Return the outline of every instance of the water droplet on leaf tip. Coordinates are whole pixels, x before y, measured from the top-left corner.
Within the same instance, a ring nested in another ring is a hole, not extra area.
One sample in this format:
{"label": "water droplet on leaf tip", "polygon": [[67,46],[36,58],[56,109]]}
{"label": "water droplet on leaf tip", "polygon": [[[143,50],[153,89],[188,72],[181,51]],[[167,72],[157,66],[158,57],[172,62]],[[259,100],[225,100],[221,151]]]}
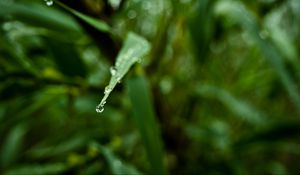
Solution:
{"label": "water droplet on leaf tip", "polygon": [[110,67],[110,72],[113,77],[115,75],[117,71],[115,67]]}
{"label": "water droplet on leaf tip", "polygon": [[104,106],[106,102],[107,101],[102,101],[96,108],[96,112],[101,113],[104,111]]}
{"label": "water droplet on leaf tip", "polygon": [[96,110],[97,113],[102,113],[104,111],[104,107],[97,107]]}
{"label": "water droplet on leaf tip", "polygon": [[112,89],[107,86],[106,88],[105,86],[104,94],[110,93]]}

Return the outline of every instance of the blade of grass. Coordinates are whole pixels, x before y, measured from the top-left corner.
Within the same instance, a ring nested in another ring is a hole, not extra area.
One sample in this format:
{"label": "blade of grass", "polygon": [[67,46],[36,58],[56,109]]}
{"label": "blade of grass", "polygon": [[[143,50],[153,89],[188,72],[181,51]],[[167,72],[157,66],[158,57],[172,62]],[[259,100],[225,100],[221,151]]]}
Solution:
{"label": "blade of grass", "polygon": [[104,96],[99,104],[96,109],[97,112],[102,112],[104,109],[104,104],[106,103],[106,99],[107,99],[114,88],[121,80],[129,70],[132,65],[137,62],[144,56],[148,53],[150,49],[150,45],[147,40],[133,33],[129,33],[118,56],[114,67],[111,67],[111,75],[112,75],[109,83],[106,87],[104,92]]}
{"label": "blade of grass", "polygon": [[73,18],[66,14],[61,12],[54,8],[50,8],[41,4],[36,4],[15,2],[13,3],[12,4],[0,1],[0,19],[3,18],[5,19],[6,17],[11,16],[14,18],[26,23],[34,25],[40,27],[44,27],[50,29],[61,31],[69,31],[64,33],[66,34],[70,34],[74,32],[77,33],[81,31],[81,29],[77,23],[75,22]]}
{"label": "blade of grass", "polygon": [[106,23],[105,22],[100,20],[86,15],[75,10],[71,8],[70,8],[62,3],[58,1],[55,1],[56,4],[57,2],[57,4],[65,9],[70,12],[74,15],[86,22],[97,29],[103,32],[110,32],[110,26]]}
{"label": "blade of grass", "polygon": [[267,40],[260,37],[260,29],[256,20],[254,17],[246,8],[241,2],[235,1],[219,1],[216,6],[216,14],[227,16],[234,20],[244,28],[252,37],[264,55],[266,59],[274,69],[277,74],[295,106],[296,110],[300,113],[300,95],[297,89],[297,85],[296,84],[288,73],[284,64],[283,59],[281,55],[277,49],[273,46],[271,42]]}
{"label": "blade of grass", "polygon": [[116,157],[112,151],[112,150],[107,147],[100,145],[96,143],[92,143],[92,146],[95,147],[100,150],[103,155],[106,159],[109,165],[113,175],[122,175],[126,174],[135,175],[141,175],[141,173],[134,167],[133,166],[121,161],[120,159]]}
{"label": "blade of grass", "polygon": [[244,120],[245,120],[250,123],[253,124],[260,126],[264,125],[266,122],[266,116],[262,113],[254,108],[254,107],[242,100],[235,97],[225,90],[220,88],[209,85],[202,85],[197,89],[196,94],[198,94],[205,97],[210,97],[214,98],[218,100],[222,103],[231,111],[237,116]]}
{"label": "blade of grass", "polygon": [[86,77],[87,71],[84,63],[80,56],[78,51],[76,49],[75,45],[73,44],[62,42],[58,40],[56,40],[52,38],[48,38],[44,37],[45,42],[46,41],[48,50],[51,52],[53,61],[56,63],[58,69],[65,75],[71,77]]}
{"label": "blade of grass", "polygon": [[13,168],[4,173],[4,175],[26,175],[31,174],[29,175],[34,175],[49,174],[47,175],[54,174],[61,174],[66,170],[68,169],[68,166],[62,163],[51,163],[53,164],[37,165],[38,164],[32,165],[25,165],[21,167],[15,168]]}
{"label": "blade of grass", "polygon": [[142,76],[136,76],[138,77],[133,77],[129,79],[126,83],[128,92],[132,105],[134,119],[139,129],[147,154],[151,167],[151,174],[161,175],[163,174],[167,174],[166,170],[163,164],[163,154],[162,145],[159,128],[156,120],[151,98],[150,89],[149,85],[146,79]]}
{"label": "blade of grass", "polygon": [[300,132],[300,126],[299,121],[295,120],[297,121],[282,121],[276,122],[269,126],[270,127],[263,128],[259,130],[244,136],[240,139],[234,143],[235,150],[239,149],[244,150],[245,147],[257,143],[269,143],[282,142],[290,140],[294,138],[299,138]]}
{"label": "blade of grass", "polygon": [[4,142],[3,149],[2,147],[0,159],[1,167],[5,167],[13,163],[18,156],[17,156],[20,152],[23,144],[25,133],[26,135],[27,130],[27,126],[24,124],[20,124],[15,127],[11,129],[11,130],[7,136],[6,140]]}

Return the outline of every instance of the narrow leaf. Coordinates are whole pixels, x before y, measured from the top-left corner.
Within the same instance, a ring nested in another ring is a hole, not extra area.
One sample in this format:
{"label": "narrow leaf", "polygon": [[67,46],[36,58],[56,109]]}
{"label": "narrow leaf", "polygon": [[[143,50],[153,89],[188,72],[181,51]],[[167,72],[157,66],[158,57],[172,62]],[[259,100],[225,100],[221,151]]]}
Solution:
{"label": "narrow leaf", "polygon": [[96,109],[97,112],[102,112],[104,109],[104,104],[106,103],[106,99],[107,99],[114,88],[121,80],[129,70],[132,65],[137,62],[150,51],[150,44],[143,38],[133,33],[129,33],[118,56],[114,67],[111,67],[111,75],[112,75],[109,83],[106,87],[104,92],[104,96],[99,104]]}
{"label": "narrow leaf", "polygon": [[34,26],[43,27],[54,30],[59,31],[69,31],[64,33],[66,34],[77,33],[81,31],[81,29],[74,19],[68,15],[57,10],[57,9],[40,4],[25,3],[15,2],[11,4],[4,1],[0,1],[0,19],[3,18],[10,16],[23,22],[34,25]]}
{"label": "narrow leaf", "polygon": [[152,103],[149,86],[147,81],[144,77],[140,76],[141,77],[136,77],[132,78],[127,81],[127,87],[130,99],[132,104],[133,112],[134,119],[140,131],[141,137],[144,143],[149,161],[151,166],[151,174],[161,175],[166,174],[166,170],[163,164],[163,158],[162,141],[161,141],[159,128],[156,120]]}
{"label": "narrow leaf", "polygon": [[54,174],[52,175],[64,173],[63,172],[68,168],[65,164],[61,163],[51,163],[53,164],[39,165],[28,165],[12,169],[3,174],[6,175],[37,175],[45,175],[45,174],[49,175]]}
{"label": "narrow leaf", "polygon": [[260,48],[266,59],[270,64],[276,72],[281,81],[289,95],[299,113],[300,111],[300,95],[297,89],[297,85],[296,84],[288,73],[288,72],[284,64],[282,56],[279,52],[273,45],[270,41],[265,39],[260,36],[260,28],[255,18],[246,8],[241,2],[237,1],[219,1],[216,6],[216,13],[222,15],[227,16],[234,20],[243,27],[244,27],[246,31],[250,34]]}
{"label": "narrow leaf", "polygon": [[86,15],[75,10],[71,8],[70,8],[62,3],[58,1],[56,1],[56,3],[65,9],[70,12],[74,15],[86,22],[97,29],[104,32],[109,32],[110,30],[110,26],[106,23],[105,22],[100,20]]}
{"label": "narrow leaf", "polygon": [[106,159],[109,165],[113,175],[124,175],[128,174],[133,175],[141,175],[141,174],[136,168],[129,164],[122,161],[118,158],[116,157],[112,151],[112,150],[107,147],[100,145],[96,143],[93,143],[92,146],[93,146],[100,150],[103,155]]}
{"label": "narrow leaf", "polygon": [[266,120],[266,116],[248,103],[242,100],[235,97],[231,94],[225,90],[220,88],[209,85],[202,85],[197,89],[196,94],[202,95],[201,96],[214,98],[218,100],[222,103],[233,113],[237,116],[246,121],[252,124],[258,125],[260,126],[265,124]]}

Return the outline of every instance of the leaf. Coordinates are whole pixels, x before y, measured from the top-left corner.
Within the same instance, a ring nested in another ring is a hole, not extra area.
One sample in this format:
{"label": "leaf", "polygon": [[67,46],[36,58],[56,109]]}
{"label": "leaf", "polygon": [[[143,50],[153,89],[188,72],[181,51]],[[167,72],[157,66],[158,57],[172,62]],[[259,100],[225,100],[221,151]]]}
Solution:
{"label": "leaf", "polygon": [[49,49],[51,52],[53,57],[52,57],[58,68],[64,75],[72,77],[78,76],[81,77],[86,77],[87,72],[84,63],[74,45],[74,44],[62,42],[51,38],[45,38],[47,44]]}
{"label": "leaf", "polygon": [[121,80],[129,70],[132,65],[140,60],[144,56],[148,53],[150,49],[150,45],[147,40],[141,37],[136,34],[130,32],[127,36],[127,37],[120,52],[117,57],[116,62],[114,67],[111,67],[111,71],[110,69],[112,75],[109,83],[106,87],[104,92],[104,96],[99,104],[96,109],[97,112],[102,112],[104,109],[104,103],[105,105],[107,99],[112,91],[115,87]]}
{"label": "leaf", "polygon": [[266,128],[263,128],[258,131],[255,132],[243,137],[234,144],[235,148],[243,149],[244,147],[254,143],[270,143],[288,141],[286,140],[298,138],[300,137],[300,126],[299,121],[279,121]]}
{"label": "leaf", "polygon": [[68,168],[65,164],[61,163],[51,163],[53,164],[37,165],[28,165],[16,168],[10,170],[3,174],[6,175],[43,175],[48,174],[46,175],[54,174],[58,174],[63,172]]}
{"label": "leaf", "polygon": [[[213,10],[213,6],[214,0],[203,0],[198,3],[195,11],[196,13],[192,17],[189,22],[189,28],[192,36],[191,38],[193,42],[195,48],[194,49],[196,53],[198,55],[197,59],[201,62],[205,62],[207,58],[208,52],[209,54],[209,46],[213,36],[213,33],[215,29],[215,24],[212,12]],[[199,27],[199,24],[201,24],[201,27]]]}
{"label": "leaf", "polygon": [[260,29],[253,15],[247,10],[243,4],[237,1],[218,1],[216,8],[216,13],[220,15],[224,15],[229,17],[234,20],[244,28],[251,36],[255,41],[267,60],[276,72],[281,81],[289,95],[291,100],[300,114],[300,95],[297,89],[297,85],[296,84],[288,73],[287,69],[285,67],[282,56],[276,48],[272,44],[272,43],[267,40],[260,37]]}
{"label": "leaf", "polygon": [[141,175],[141,174],[136,168],[131,165],[127,164],[129,163],[122,162],[119,158],[118,159],[110,149],[104,146],[100,145],[96,143],[93,143],[92,146],[97,147],[95,148],[99,149],[106,159],[111,169],[113,175],[128,175],[126,174],[135,175]]}
{"label": "leaf", "polygon": [[93,18],[77,11],[71,8],[70,8],[62,3],[58,1],[56,1],[56,3],[65,9],[70,12],[74,15],[91,25],[95,27],[97,29],[103,32],[110,32],[110,26],[106,23],[105,22],[95,18]]}
{"label": "leaf", "polygon": [[11,129],[4,143],[3,147],[1,151],[1,167],[5,167],[9,165],[14,162],[20,152],[20,150],[22,147],[24,139],[25,133],[27,132],[27,128],[24,124],[20,124],[15,127]]}
{"label": "leaf", "polygon": [[31,157],[36,159],[41,158],[46,158],[53,157],[61,155],[65,155],[68,152],[70,152],[79,148],[83,147],[83,145],[85,145],[88,139],[86,137],[76,135],[78,136],[69,139],[63,142],[55,143],[48,143],[47,146],[37,146],[28,151],[27,154]]}
{"label": "leaf", "polygon": [[152,103],[149,85],[146,79],[141,76],[130,78],[127,82],[127,88],[130,99],[131,100],[134,119],[139,129],[147,154],[151,167],[151,174],[155,174],[160,175],[167,174],[166,170],[163,163],[163,156],[162,141],[161,141],[159,128],[156,120]]}
{"label": "leaf", "polygon": [[57,9],[40,4],[23,3],[17,2],[9,3],[4,1],[0,1],[0,19],[9,16],[11,16],[21,21],[37,26],[46,27],[44,28],[51,29],[61,31],[69,31],[64,34],[70,34],[70,31],[79,33],[81,29],[74,19],[73,19],[68,15],[57,10]]}
{"label": "leaf", "polygon": [[223,103],[226,107],[236,115],[250,123],[257,125],[264,125],[266,121],[266,116],[257,110],[252,106],[244,101],[235,97],[225,90],[209,85],[202,85],[198,88],[196,93],[202,96],[207,97],[211,97],[216,99]]}

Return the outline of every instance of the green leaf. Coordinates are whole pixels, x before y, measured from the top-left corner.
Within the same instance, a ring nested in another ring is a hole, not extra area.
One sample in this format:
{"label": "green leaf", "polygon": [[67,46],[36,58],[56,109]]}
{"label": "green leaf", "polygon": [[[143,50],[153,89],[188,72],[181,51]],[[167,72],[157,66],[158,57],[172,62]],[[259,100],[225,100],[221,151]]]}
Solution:
{"label": "green leaf", "polygon": [[54,174],[58,174],[63,172],[68,168],[65,164],[61,163],[51,163],[53,164],[39,165],[28,165],[16,168],[10,170],[3,174],[6,175],[43,175],[48,174],[46,175]]}
{"label": "green leaf", "polygon": [[163,156],[162,141],[161,141],[159,128],[156,120],[151,98],[150,89],[149,85],[146,79],[141,76],[130,78],[127,82],[127,88],[132,105],[134,119],[139,129],[147,154],[151,167],[151,174],[162,175],[167,173],[163,163]]}
{"label": "green leaf", "polygon": [[81,29],[74,19],[68,15],[54,8],[50,7],[48,7],[44,4],[20,3],[21,2],[8,3],[4,1],[0,1],[0,19],[3,18],[10,16],[19,20],[26,23],[41,27],[44,27],[48,29],[51,29],[59,31],[69,31],[64,34],[70,34],[70,31],[79,33]]}
{"label": "green leaf", "polygon": [[15,127],[11,129],[4,143],[3,147],[1,151],[1,167],[5,167],[9,165],[14,162],[20,152],[21,149],[23,144],[25,133],[27,132],[27,128],[24,124],[20,124]]}
{"label": "green leaf", "polygon": [[56,3],[73,14],[74,15],[86,22],[97,29],[104,32],[110,32],[110,26],[106,23],[105,22],[95,18],[93,18],[77,11],[71,8],[70,8],[62,3],[58,1],[56,1]]}
{"label": "green leaf", "polygon": [[116,61],[115,66],[110,69],[112,75],[109,83],[106,87],[104,92],[104,96],[99,104],[96,109],[97,112],[102,112],[104,109],[104,103],[105,105],[107,99],[112,91],[115,87],[121,80],[129,70],[132,65],[137,62],[148,53],[150,49],[150,45],[147,40],[141,37],[136,34],[130,32],[127,36],[127,37],[120,52],[117,57]]}
{"label": "green leaf", "polygon": [[53,38],[44,38],[47,42],[48,48],[51,52],[53,57],[52,57],[58,68],[64,75],[72,77],[78,76],[81,77],[85,77],[87,73],[86,68],[82,59],[81,59],[79,54],[74,45],[75,44],[62,42],[61,41],[52,39]]}
{"label": "green leaf", "polygon": [[245,120],[250,123],[257,125],[264,125],[266,121],[266,116],[248,103],[242,100],[235,97],[225,90],[220,88],[209,85],[208,85],[202,84],[204,85],[199,85],[199,87],[195,93],[205,97],[209,97],[214,98],[218,100],[222,103],[232,112],[237,116],[244,120]]}
{"label": "green leaf", "polygon": [[95,148],[99,149],[106,159],[109,165],[113,175],[130,175],[128,174],[133,175],[141,175],[141,174],[136,168],[129,164],[122,161],[114,155],[114,154],[111,149],[108,148],[104,146],[100,145],[96,143],[93,143],[92,146],[97,147]]}
{"label": "green leaf", "polygon": [[284,64],[282,56],[279,52],[273,45],[270,41],[265,39],[260,36],[260,29],[257,22],[255,18],[246,8],[241,2],[237,1],[219,1],[216,6],[216,13],[220,15],[228,16],[243,27],[246,28],[245,29],[255,41],[267,60],[276,72],[281,81],[289,95],[297,110],[300,112],[300,95],[297,89],[297,85],[296,84],[288,73],[288,72]]}
{"label": "green leaf", "polygon": [[38,158],[46,158],[53,157],[61,155],[65,155],[68,152],[70,152],[79,148],[83,147],[86,143],[88,139],[86,137],[76,135],[78,136],[69,139],[63,142],[55,143],[48,143],[47,146],[37,146],[32,148],[31,150],[27,151],[27,154],[31,156],[30,157],[37,159]]}
{"label": "green leaf", "polygon": [[268,143],[281,142],[289,140],[300,137],[300,126],[299,121],[280,121],[273,124],[266,128],[263,128],[253,133],[248,134],[248,135],[243,137],[234,144],[234,147],[237,148],[242,149],[246,146],[250,146],[251,144],[258,143]]}

